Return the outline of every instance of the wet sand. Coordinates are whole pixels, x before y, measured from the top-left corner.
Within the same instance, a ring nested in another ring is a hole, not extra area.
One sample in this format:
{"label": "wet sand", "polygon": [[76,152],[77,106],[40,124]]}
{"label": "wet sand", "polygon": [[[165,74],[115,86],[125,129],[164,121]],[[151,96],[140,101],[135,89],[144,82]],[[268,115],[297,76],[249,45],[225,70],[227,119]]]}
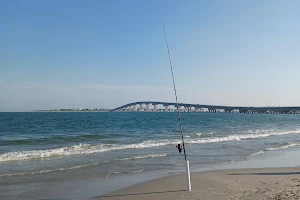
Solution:
{"label": "wet sand", "polygon": [[227,199],[231,200],[235,199],[246,200],[281,200],[286,199],[293,200],[300,199],[300,167],[294,168],[271,168],[249,169],[218,170],[205,172],[195,172],[191,174],[192,186],[192,192],[186,191],[186,180],[184,174],[176,175],[163,178],[139,184],[105,195],[93,198],[93,200],[114,200],[118,199],[129,200],[135,200],[139,199],[150,200],[156,199],[175,200],[191,199],[200,200],[222,200]]}

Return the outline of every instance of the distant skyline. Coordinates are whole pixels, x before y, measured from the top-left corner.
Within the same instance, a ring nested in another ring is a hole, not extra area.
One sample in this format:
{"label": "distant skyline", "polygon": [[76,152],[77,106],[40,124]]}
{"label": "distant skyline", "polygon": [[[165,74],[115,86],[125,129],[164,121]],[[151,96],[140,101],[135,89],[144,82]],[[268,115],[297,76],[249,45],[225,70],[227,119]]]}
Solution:
{"label": "distant skyline", "polygon": [[3,0],[0,7],[0,111],[23,111],[59,108],[114,108],[131,102],[142,101],[175,101],[172,85],[172,81],[162,25],[163,21],[167,32],[178,92],[179,101],[186,103],[241,106],[300,106],[300,39],[299,14],[300,1],[293,0],[283,1],[279,0],[249,1],[228,0],[196,1],[165,0],[143,1],[134,0],[124,1],[97,1],[61,0],[45,1],[31,0],[27,1],[15,0]]}

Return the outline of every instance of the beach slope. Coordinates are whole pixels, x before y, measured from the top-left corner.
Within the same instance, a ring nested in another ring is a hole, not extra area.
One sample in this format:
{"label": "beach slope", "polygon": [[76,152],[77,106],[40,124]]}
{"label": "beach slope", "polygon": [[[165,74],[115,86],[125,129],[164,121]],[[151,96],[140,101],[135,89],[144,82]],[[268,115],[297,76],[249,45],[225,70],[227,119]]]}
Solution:
{"label": "beach slope", "polygon": [[187,192],[185,175],[183,174],[171,176],[151,181],[139,184],[105,195],[93,198],[93,200],[114,200],[118,199],[129,200],[135,200],[139,199],[150,200],[156,199],[173,200],[193,199],[198,200],[217,200],[232,199],[255,200],[281,200],[286,199],[293,200],[300,199],[300,168],[263,168],[261,169],[244,169],[222,170],[203,172],[196,172],[191,174],[192,182],[192,192]]}

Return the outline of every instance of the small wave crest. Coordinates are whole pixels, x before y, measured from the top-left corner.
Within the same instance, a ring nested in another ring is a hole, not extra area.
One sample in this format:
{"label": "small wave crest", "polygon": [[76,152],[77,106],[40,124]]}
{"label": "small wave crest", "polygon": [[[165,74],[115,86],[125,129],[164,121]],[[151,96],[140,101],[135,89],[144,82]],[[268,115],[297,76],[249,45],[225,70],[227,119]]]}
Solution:
{"label": "small wave crest", "polygon": [[129,158],[124,158],[118,159],[116,159],[121,161],[122,160],[129,160],[140,159],[149,158],[164,157],[168,155],[166,154],[151,154],[147,155],[142,155],[136,156]]}
{"label": "small wave crest", "polygon": [[267,148],[263,150],[261,150],[257,152],[251,154],[248,158],[251,157],[262,154],[267,151],[274,151],[282,149],[284,149],[296,146],[300,146],[300,142],[296,142],[294,143],[289,143],[285,145],[277,147]]}
{"label": "small wave crest", "polygon": [[112,172],[105,175],[105,179],[106,178],[112,175],[123,174],[133,174],[137,173],[142,172],[145,170],[143,169],[137,169],[139,170],[130,171],[126,171],[118,172],[120,171],[114,172]]}
{"label": "small wave crest", "polygon": [[138,169],[140,170],[136,170],[130,173],[137,173],[145,171],[142,169]]}
{"label": "small wave crest", "polygon": [[264,150],[263,150],[253,153],[249,156],[248,157],[248,158],[251,157],[265,153],[264,152]]}
{"label": "small wave crest", "polygon": [[58,135],[50,137],[29,138],[23,139],[14,139],[0,140],[0,144],[1,146],[18,145],[29,145],[27,144],[34,145],[49,144],[54,143],[73,142],[78,142],[84,140],[89,140],[102,139],[114,136],[114,134],[107,135],[99,134],[82,134],[76,135]]}
{"label": "small wave crest", "polygon": [[0,174],[0,178],[1,177],[18,176],[31,175],[47,173],[61,171],[71,170],[83,168],[92,166],[101,164],[101,162],[96,162],[98,163],[95,163],[83,165],[74,166],[66,168],[51,169],[47,169],[39,171],[31,172],[26,172],[12,173]]}
{"label": "small wave crest", "polygon": [[266,151],[272,151],[282,149],[291,148],[289,147],[299,146],[300,144],[299,142],[295,142],[297,143],[289,143],[286,145],[278,147],[268,148],[264,150]]}
{"label": "small wave crest", "polygon": [[190,144],[197,143],[201,144],[204,143],[211,143],[220,142],[231,141],[235,141],[249,139],[262,138],[266,137],[282,135],[289,134],[295,134],[300,133],[300,130],[297,130],[293,131],[275,132],[264,133],[256,134],[236,134],[223,137],[213,137],[190,140],[187,140],[187,143],[192,143]]}
{"label": "small wave crest", "polygon": [[196,133],[194,134],[200,137],[202,136],[202,137],[206,135],[213,135],[215,133],[213,132],[210,132],[206,133]]}

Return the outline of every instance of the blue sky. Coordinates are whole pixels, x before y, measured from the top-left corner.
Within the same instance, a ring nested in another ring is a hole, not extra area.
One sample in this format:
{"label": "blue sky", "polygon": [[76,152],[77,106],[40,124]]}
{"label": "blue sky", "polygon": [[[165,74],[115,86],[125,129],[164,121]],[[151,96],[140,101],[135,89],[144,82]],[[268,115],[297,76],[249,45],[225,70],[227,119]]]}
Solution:
{"label": "blue sky", "polygon": [[174,101],[171,76],[162,25],[163,21],[166,27],[180,102],[206,104],[258,106],[300,106],[300,22],[299,1],[256,0],[250,1],[198,1],[194,0],[146,1],[133,0],[123,1],[78,1],[74,0],[30,1],[1,1],[0,12],[0,111],[25,111],[35,109],[86,107],[91,108],[98,107],[113,108],[134,101]]}

